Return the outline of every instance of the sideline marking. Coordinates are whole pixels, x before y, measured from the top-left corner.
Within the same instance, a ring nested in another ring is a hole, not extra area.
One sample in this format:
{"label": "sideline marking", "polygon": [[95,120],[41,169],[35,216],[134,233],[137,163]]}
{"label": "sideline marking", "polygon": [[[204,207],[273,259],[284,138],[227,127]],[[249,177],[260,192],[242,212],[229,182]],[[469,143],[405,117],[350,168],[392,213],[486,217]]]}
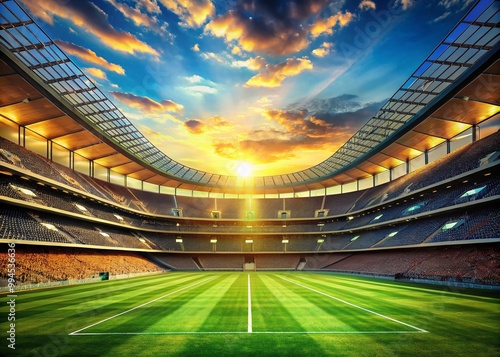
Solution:
{"label": "sideline marking", "polygon": [[[153,332],[106,332],[86,333],[86,332],[74,334],[74,336],[89,336],[112,335],[212,335],[219,334],[217,335],[226,334],[248,334],[248,332],[242,331],[175,331],[171,332],[165,331],[164,332],[160,331],[156,332],[152,331]],[[424,332],[422,331],[257,331],[252,334],[325,334],[333,334],[337,335],[346,334],[416,334]]]}
{"label": "sideline marking", "polygon": [[248,274],[248,331],[246,332],[251,333],[253,332],[252,323],[252,315],[251,296],[251,289],[250,278],[250,274]]}
{"label": "sideline marking", "polygon": [[[163,298],[174,294],[181,291],[185,290],[213,279],[217,278],[217,276],[213,276],[215,277],[208,278],[198,282],[189,285],[169,293],[164,295],[142,304],[134,307],[130,309],[112,316],[80,329],[69,333],[69,335],[74,335],[76,334],[83,335],[79,332],[89,328],[97,325],[101,323],[122,315],[154,302],[159,300]],[[86,334],[93,334],[91,333],[83,333]],[[100,332],[96,334],[101,334]]]}
{"label": "sideline marking", "polygon": [[330,298],[351,306],[373,314],[378,316],[392,321],[406,326],[414,329],[420,332],[428,333],[428,331],[414,326],[387,316],[368,309],[362,307],[341,299],[320,291],[299,283],[282,277],[278,275],[275,275],[279,278],[301,287],[312,291]]}

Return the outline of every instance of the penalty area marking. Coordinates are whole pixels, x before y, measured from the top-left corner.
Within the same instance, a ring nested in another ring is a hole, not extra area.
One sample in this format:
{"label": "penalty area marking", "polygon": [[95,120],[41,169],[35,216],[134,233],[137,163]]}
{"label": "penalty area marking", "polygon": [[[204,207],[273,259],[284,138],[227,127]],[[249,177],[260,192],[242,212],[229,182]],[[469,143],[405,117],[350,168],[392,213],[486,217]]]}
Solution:
{"label": "penalty area marking", "polygon": [[[208,278],[198,282],[189,285],[169,293],[142,304],[117,314],[80,329],[69,333],[69,335],[74,335],[78,334],[80,335],[84,334],[88,335],[94,333],[80,333],[80,332],[89,328],[97,325],[114,318],[120,316],[137,309],[152,303],[181,291],[185,290],[217,278],[217,276]],[[106,333],[96,333],[99,334],[108,334]],[[119,334],[124,334],[123,332]]]}
{"label": "penalty area marking", "polygon": [[287,279],[280,276],[276,276],[281,279],[301,287],[338,301],[348,305],[370,313],[389,320],[398,323],[416,330],[422,333],[428,333],[428,331],[398,320],[376,312],[362,307],[341,299],[320,291],[299,283],[292,280]]}

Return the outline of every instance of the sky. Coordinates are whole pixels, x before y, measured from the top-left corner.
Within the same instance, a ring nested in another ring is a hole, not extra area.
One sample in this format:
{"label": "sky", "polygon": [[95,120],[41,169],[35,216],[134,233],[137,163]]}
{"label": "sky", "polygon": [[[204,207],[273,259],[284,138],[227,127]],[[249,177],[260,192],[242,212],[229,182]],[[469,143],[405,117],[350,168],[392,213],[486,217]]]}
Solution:
{"label": "sky", "polygon": [[120,110],[145,137],[172,159],[192,168],[225,175],[246,174],[260,176],[288,173],[308,168],[328,158],[377,112],[452,29],[472,5],[472,0],[419,1],[415,0],[363,0],[349,1],[299,0],[282,1],[270,0],[43,0],[20,0],[21,4],[56,43]]}

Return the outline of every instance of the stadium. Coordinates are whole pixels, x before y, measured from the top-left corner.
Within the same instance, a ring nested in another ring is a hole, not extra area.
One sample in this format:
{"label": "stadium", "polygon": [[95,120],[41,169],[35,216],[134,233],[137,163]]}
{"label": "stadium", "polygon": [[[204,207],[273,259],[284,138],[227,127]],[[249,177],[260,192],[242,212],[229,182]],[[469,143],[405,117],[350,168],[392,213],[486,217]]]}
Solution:
{"label": "stadium", "polygon": [[[66,41],[54,40],[39,16],[34,16],[34,1],[1,0],[0,5],[0,257],[2,264],[0,283],[3,356],[374,356],[498,356],[500,352],[500,124],[499,1],[481,0],[465,6],[460,20],[432,44],[430,53],[360,127],[325,158],[295,171],[282,166],[271,174],[221,173],[174,158],[176,146],[161,148],[136,127],[142,122],[128,117],[117,105],[119,92],[106,90],[77,65]],[[184,31],[195,19],[178,2],[171,12],[187,22],[178,26]],[[67,2],[61,5],[68,14],[83,2]],[[57,11],[59,2],[47,2],[45,11]],[[375,2],[363,0],[364,8],[375,11]],[[161,104],[179,110],[172,101]],[[283,67],[267,64],[268,71]],[[293,2],[299,15],[301,2]],[[199,154],[210,149],[198,145]],[[294,63],[308,62],[303,56]]]}

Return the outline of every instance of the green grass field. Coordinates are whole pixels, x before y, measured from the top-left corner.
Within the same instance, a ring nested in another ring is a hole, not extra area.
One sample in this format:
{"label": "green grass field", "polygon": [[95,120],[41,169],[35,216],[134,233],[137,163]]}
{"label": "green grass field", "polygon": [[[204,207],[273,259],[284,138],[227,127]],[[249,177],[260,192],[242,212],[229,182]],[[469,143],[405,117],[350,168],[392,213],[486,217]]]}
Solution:
{"label": "green grass field", "polygon": [[47,356],[473,356],[500,356],[500,300],[498,291],[459,290],[447,287],[435,287],[325,273],[285,272],[209,272],[187,273],[176,272],[149,277],[110,281],[17,293],[15,309],[16,350],[8,349],[8,297],[3,294],[1,310],[3,335],[0,355]]}

